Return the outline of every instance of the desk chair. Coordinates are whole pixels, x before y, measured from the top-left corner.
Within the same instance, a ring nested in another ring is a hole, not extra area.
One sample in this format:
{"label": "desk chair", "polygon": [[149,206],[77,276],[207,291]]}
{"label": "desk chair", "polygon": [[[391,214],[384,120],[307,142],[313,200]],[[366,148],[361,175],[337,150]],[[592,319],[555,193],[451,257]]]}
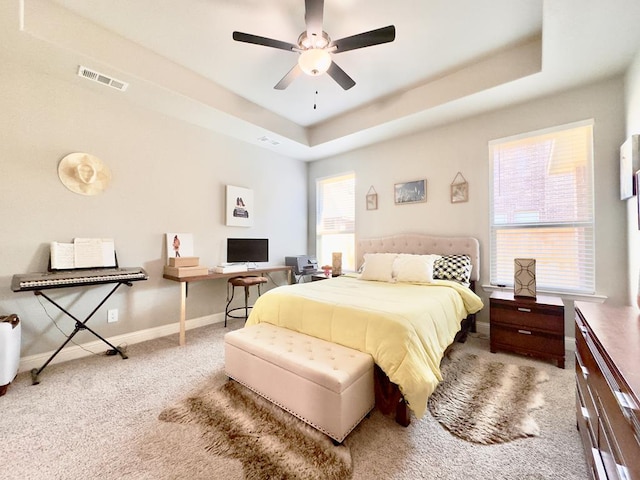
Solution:
{"label": "desk chair", "polygon": [[[261,293],[260,286],[268,281],[267,277],[257,276],[247,276],[243,277],[233,277],[228,280],[227,287],[227,303],[225,309],[225,328],[227,325],[227,318],[234,318],[247,319],[249,309],[253,307],[248,305],[249,291],[250,286],[257,286],[258,290],[258,297]],[[244,287],[244,307],[240,307],[229,309],[230,305],[234,297],[236,287]],[[233,315],[230,313],[238,310],[244,310],[244,316],[240,315]]]}

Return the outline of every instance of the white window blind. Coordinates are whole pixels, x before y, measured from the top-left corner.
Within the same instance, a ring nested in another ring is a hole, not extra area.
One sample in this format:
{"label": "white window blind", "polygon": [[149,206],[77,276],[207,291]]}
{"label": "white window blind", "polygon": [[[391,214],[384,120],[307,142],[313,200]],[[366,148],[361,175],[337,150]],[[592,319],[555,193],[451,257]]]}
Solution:
{"label": "white window blind", "polygon": [[514,258],[535,258],[537,290],[595,294],[594,245],[593,144],[593,121],[587,121],[493,141],[489,143],[492,182],[491,193],[491,268],[490,279],[492,284],[513,286]]}
{"label": "white window blind", "polygon": [[317,197],[316,202],[316,255],[320,266],[326,264],[332,265],[332,252],[342,252],[343,270],[353,270],[355,266],[355,173],[349,173],[341,175],[318,180],[316,186]]}

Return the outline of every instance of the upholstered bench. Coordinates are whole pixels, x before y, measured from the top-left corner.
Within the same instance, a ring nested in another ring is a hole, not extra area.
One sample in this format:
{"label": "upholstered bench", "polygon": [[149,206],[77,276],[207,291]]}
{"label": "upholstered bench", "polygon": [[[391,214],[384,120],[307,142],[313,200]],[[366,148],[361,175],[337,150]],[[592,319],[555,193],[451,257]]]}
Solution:
{"label": "upholstered bench", "polygon": [[227,375],[331,437],[337,442],[341,442],[352,431],[374,406],[374,378],[372,357],[368,354],[303,334],[265,323],[261,323],[230,332],[225,335],[225,370]]}

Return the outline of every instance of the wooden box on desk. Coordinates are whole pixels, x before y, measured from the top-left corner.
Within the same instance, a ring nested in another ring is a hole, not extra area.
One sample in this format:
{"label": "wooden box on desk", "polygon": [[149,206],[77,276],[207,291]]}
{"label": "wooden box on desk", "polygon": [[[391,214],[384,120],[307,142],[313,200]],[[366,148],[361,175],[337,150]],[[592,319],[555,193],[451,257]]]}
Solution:
{"label": "wooden box on desk", "polygon": [[194,267],[199,266],[199,257],[169,257],[169,267]]}
{"label": "wooden box on desk", "polygon": [[164,274],[180,278],[195,276],[208,275],[208,267],[204,266],[196,266],[180,267],[164,266]]}

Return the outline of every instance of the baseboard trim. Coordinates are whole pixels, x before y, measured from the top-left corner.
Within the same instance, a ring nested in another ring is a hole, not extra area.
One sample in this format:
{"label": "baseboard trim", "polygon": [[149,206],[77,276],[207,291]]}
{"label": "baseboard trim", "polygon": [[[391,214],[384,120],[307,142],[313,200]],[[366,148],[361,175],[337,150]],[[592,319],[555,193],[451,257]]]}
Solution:
{"label": "baseboard trim", "polygon": [[[123,344],[134,344],[178,333],[179,329],[179,322],[106,338],[109,342],[117,346]],[[90,356],[90,351],[98,352],[107,349],[103,342],[97,340],[81,345],[66,346],[52,361],[49,365]],[[54,350],[21,358],[18,372],[30,371],[34,368],[40,368],[48,359],[53,354]],[[186,321],[185,328],[188,330],[212,324],[224,322],[224,312],[191,319]],[[476,329],[478,334],[487,338],[491,337],[489,323],[477,322]],[[575,339],[571,337],[565,337],[565,349],[569,351],[575,351]]]}
{"label": "baseboard trim", "polygon": [[[146,329],[106,338],[109,342],[116,346],[124,344],[134,344],[178,333],[179,331],[179,323],[173,323],[167,325]],[[102,341],[97,340],[80,345],[74,345],[68,346],[59,352],[49,365],[60,363],[89,356],[94,352],[106,351],[108,348]],[[40,368],[49,358],[53,354],[55,350],[52,351],[28,356],[21,358],[19,365],[18,372],[30,371],[34,368]],[[224,322],[224,312],[186,320],[184,329],[188,330],[212,324]]]}

